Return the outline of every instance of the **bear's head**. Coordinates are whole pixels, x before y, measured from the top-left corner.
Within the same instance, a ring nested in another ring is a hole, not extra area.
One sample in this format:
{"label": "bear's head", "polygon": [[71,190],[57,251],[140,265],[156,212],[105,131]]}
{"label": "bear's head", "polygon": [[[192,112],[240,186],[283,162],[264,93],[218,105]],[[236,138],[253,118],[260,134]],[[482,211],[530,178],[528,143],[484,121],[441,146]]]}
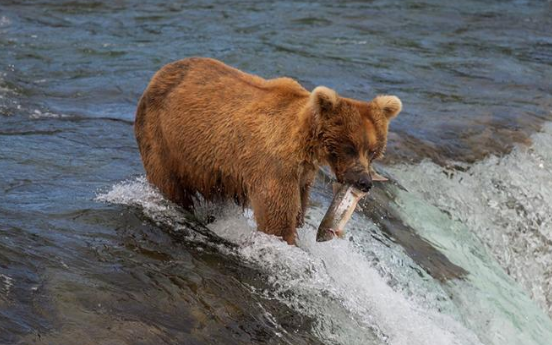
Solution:
{"label": "bear's head", "polygon": [[382,156],[385,150],[389,123],[402,110],[402,103],[398,97],[385,95],[378,96],[368,103],[341,97],[334,91],[328,88],[321,86],[314,89],[310,96],[310,106],[315,118],[318,145],[319,149],[319,159],[330,166],[337,178],[338,182],[350,184],[363,191],[368,191],[372,185],[371,163]]}

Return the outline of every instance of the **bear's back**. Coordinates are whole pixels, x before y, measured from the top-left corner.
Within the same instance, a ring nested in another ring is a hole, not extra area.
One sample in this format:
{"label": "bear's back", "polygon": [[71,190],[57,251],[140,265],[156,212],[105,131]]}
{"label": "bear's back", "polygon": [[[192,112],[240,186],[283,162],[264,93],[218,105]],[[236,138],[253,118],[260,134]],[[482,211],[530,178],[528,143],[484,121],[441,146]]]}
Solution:
{"label": "bear's back", "polygon": [[196,93],[207,92],[211,95],[218,93],[222,96],[240,93],[244,99],[249,95],[263,98],[267,96],[279,98],[289,96],[294,98],[299,96],[308,97],[309,92],[296,81],[287,77],[282,77],[268,80],[255,75],[249,74],[227,65],[215,59],[199,57],[192,57],[170,63],[165,66],[155,74],[146,91],[147,101],[150,105],[155,105],[166,101],[168,96],[175,90],[180,91],[181,95],[190,92]]}

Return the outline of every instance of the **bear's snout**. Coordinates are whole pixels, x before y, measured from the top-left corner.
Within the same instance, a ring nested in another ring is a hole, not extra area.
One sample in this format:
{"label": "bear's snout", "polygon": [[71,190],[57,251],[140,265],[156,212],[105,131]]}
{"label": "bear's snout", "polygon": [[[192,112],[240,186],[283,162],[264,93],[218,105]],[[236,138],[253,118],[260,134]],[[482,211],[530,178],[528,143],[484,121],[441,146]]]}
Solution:
{"label": "bear's snout", "polygon": [[355,185],[354,184],[355,187],[363,192],[367,192],[371,189],[373,184],[372,181],[370,174],[363,174],[357,181]]}
{"label": "bear's snout", "polygon": [[345,174],[344,179],[344,183],[352,185],[363,192],[368,192],[372,188],[373,182],[370,173],[365,171],[357,172],[351,170]]}

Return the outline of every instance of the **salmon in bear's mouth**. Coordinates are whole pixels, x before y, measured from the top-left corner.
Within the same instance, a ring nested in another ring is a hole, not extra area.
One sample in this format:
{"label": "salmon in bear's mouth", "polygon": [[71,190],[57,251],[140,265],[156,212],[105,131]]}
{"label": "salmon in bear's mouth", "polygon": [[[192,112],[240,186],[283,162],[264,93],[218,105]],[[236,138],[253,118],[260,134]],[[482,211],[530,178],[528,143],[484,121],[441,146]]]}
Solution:
{"label": "salmon in bear's mouth", "polygon": [[345,233],[344,229],[346,224],[351,217],[359,200],[369,193],[361,191],[352,185],[335,183],[334,186],[334,196],[329,208],[321,222],[317,234],[317,241],[320,242],[330,240],[337,236],[338,237],[343,238]]}
{"label": "salmon in bear's mouth", "polygon": [[[328,241],[336,237],[343,238],[345,235],[345,227],[353,213],[359,200],[369,193],[363,191],[352,185],[336,182],[332,185],[334,196],[329,208],[319,226],[316,238],[318,242]],[[370,168],[370,174],[373,182],[384,182],[389,180],[387,178],[379,174],[372,168]]]}

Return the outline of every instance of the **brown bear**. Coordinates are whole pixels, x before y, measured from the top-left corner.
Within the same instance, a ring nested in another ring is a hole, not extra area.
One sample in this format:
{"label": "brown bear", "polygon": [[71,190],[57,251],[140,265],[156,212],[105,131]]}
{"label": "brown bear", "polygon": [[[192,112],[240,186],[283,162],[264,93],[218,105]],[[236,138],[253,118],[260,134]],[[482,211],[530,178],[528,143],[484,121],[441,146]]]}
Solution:
{"label": "brown bear", "polygon": [[402,103],[396,96],[379,96],[368,102],[341,97],[334,90],[320,86],[309,92],[293,79],[283,78],[268,80],[242,72],[213,59],[194,57],[168,64],[155,74],[140,100],[136,114],[135,133],[148,180],[170,200],[191,210],[196,194],[200,194],[207,200],[229,198],[252,208],[258,228],[266,233],[280,236],[290,244],[295,244],[296,228],[302,226],[309,198],[309,192],[319,165],[329,165],[339,182],[353,184],[365,192],[371,188],[370,162],[382,156],[385,151],[389,121],[401,111]]}

